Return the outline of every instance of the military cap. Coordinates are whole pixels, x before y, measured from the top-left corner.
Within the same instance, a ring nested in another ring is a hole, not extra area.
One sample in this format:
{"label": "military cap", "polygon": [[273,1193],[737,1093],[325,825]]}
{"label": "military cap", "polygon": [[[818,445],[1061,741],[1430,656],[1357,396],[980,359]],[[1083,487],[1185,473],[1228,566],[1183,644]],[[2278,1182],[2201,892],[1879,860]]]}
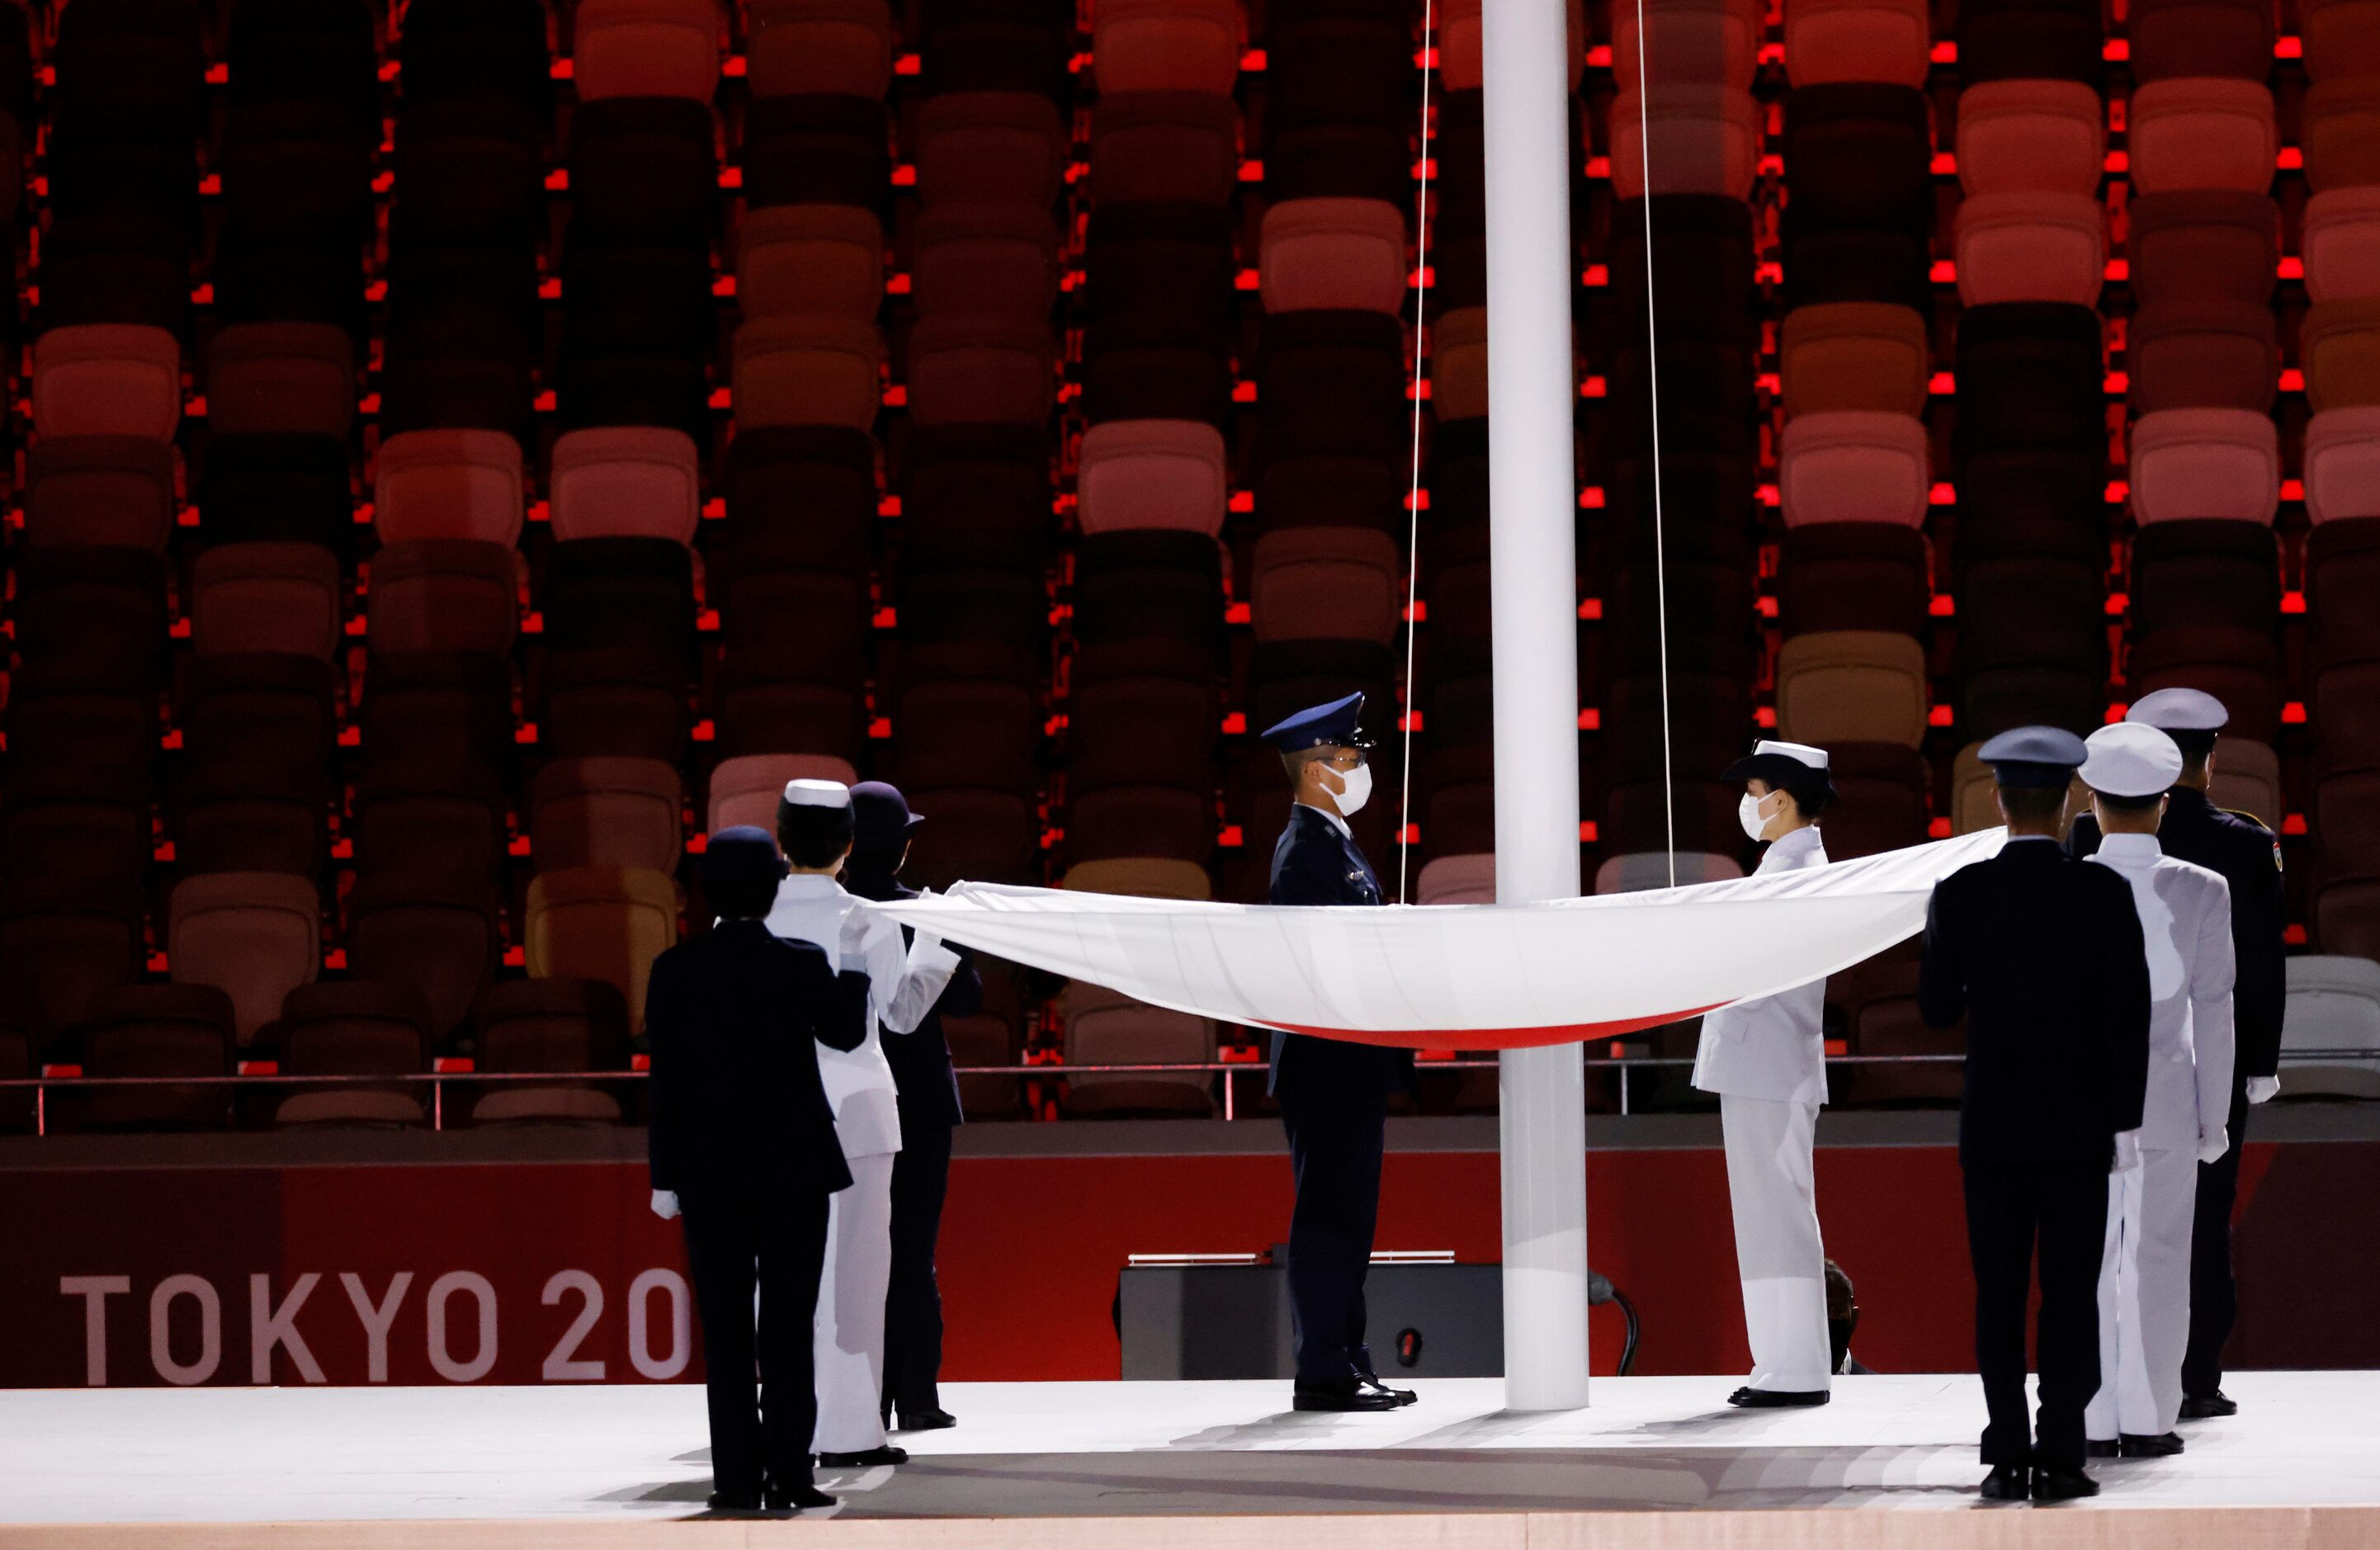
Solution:
{"label": "military cap", "polygon": [[2144,798],[2161,795],[2170,789],[2182,771],[2182,754],[2171,737],[2155,726],[2129,721],[2100,727],[2086,741],[2087,756],[2079,772],[2083,783],[2095,792],[2117,798]]}
{"label": "military cap", "polygon": [[1985,742],[1977,756],[1992,768],[1997,784],[2012,788],[2063,788],[2088,754],[2083,739],[2064,729],[2040,726],[2013,727]]}
{"label": "military cap", "polygon": [[788,780],[783,791],[783,801],[790,806],[821,808],[850,808],[853,801],[852,788],[843,782],[806,777]]}
{"label": "military cap", "polygon": [[1260,734],[1283,755],[1320,746],[1336,746],[1366,749],[1374,745],[1358,726],[1366,696],[1361,691],[1293,714]]}
{"label": "military cap", "polygon": [[2228,711],[2220,701],[2209,693],[2190,688],[2171,688],[2154,691],[2131,704],[2124,721],[2145,725],[2167,732],[2185,755],[2202,754],[2212,750],[2217,734],[2228,722]]}

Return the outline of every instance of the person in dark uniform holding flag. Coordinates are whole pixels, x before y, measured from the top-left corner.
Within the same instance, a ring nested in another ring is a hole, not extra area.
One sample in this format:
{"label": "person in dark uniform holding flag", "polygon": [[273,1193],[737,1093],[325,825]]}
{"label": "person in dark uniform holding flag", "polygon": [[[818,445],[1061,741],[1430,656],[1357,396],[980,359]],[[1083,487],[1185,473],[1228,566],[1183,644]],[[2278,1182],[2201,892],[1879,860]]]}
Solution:
{"label": "person in dark uniform holding flag", "polygon": [[[939,1430],[957,1422],[941,1405],[937,1380],[942,1354],[943,1324],[935,1261],[955,1127],[963,1122],[957,1080],[941,1019],[972,1014],[981,1004],[981,977],[965,949],[956,949],[961,961],[933,1008],[907,1036],[885,1041],[885,1053],[894,1073],[902,1145],[893,1165],[883,1404],[888,1430]],[[911,812],[902,793],[889,783],[869,781],[851,787],[856,837],[843,875],[846,890],[862,898],[887,902],[920,897],[899,879],[914,830],[925,818]]]}
{"label": "person in dark uniform holding flag", "polygon": [[[1989,1417],[1981,1442],[1985,1499],[2058,1501],[2098,1493],[2085,1469],[2084,1410],[2101,1385],[2097,1290],[2107,1220],[2110,1172],[2141,1166],[2139,1141],[2147,1091],[2152,999],[2143,934],[2130,885],[2120,874],[2071,859],[2058,843],[2069,783],[2087,754],[2082,738],[2053,727],[2022,727],[1987,740],[1980,755],[1992,768],[2009,838],[1992,858],[1965,866],[1937,885],[1928,905],[1920,966],[1919,1007],[1929,1027],[1950,1028],[1964,1019],[1968,1034],[1958,1145],[1976,1294],[1976,1355]],[[2026,1312],[2036,1257],[2039,1273],[2037,1435],[2026,1414]]]}
{"label": "person in dark uniform holding flag", "polygon": [[[2222,1351],[2238,1312],[2229,1237],[2248,1109],[2275,1095],[2285,1000],[2285,904],[2278,842],[2273,831],[2252,815],[2216,808],[2207,795],[2218,732],[2228,724],[2228,711],[2217,699],[2198,690],[2177,688],[2155,691],[2131,705],[2124,719],[2164,730],[2180,749],[2184,763],[2155,834],[2164,854],[2215,871],[2229,884],[2236,975],[2233,1002],[2236,1058],[2230,1088],[2227,1151],[2214,1162],[2199,1165],[2191,1253],[2189,1336],[2182,1368],[2181,1419],[2195,1420],[2236,1414],[2238,1404],[2221,1391]],[[2087,812],[2077,819],[2067,846],[2079,858],[2095,854],[2102,838],[2097,822]]]}
{"label": "person in dark uniform holding flag", "polygon": [[[1296,1366],[1293,1406],[1299,1410],[1386,1410],[1415,1402],[1414,1391],[1391,1388],[1378,1379],[1366,1340],[1365,1282],[1375,1236],[1389,1095],[1412,1084],[1411,1052],[1278,1031],[1271,1038],[1269,1089],[1279,1103],[1291,1150],[1295,1191],[1288,1268]],[[1261,734],[1281,754],[1292,783],[1293,805],[1271,861],[1269,902],[1278,906],[1376,906],[1384,902],[1377,877],[1346,822],[1371,796],[1370,742],[1359,728],[1364,695],[1357,693],[1293,714]]]}

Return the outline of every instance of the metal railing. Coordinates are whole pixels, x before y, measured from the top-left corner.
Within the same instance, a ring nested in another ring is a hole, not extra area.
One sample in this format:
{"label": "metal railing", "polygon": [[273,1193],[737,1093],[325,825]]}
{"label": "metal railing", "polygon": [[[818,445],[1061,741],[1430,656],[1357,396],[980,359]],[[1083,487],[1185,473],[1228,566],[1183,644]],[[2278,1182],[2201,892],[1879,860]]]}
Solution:
{"label": "metal railing", "polygon": [[[528,1072],[456,1070],[378,1074],[295,1074],[276,1072],[148,1076],[92,1076],[47,1069],[33,1077],[0,1079],[0,1093],[30,1089],[35,1101],[35,1133],[47,1134],[52,1095],[145,1088],[226,1088],[236,1092],[298,1086],[315,1092],[430,1086],[427,1117],[432,1129],[445,1129],[445,1095],[449,1083],[465,1087],[554,1085],[586,1089],[650,1080],[648,1070]],[[1194,1062],[1103,1063],[1031,1062],[1011,1065],[963,1065],[953,1068],[959,1077],[1031,1080],[1081,1076],[1184,1076],[1221,1074],[1221,1117],[1236,1119],[1235,1077],[1269,1074],[1270,1062],[1256,1059]],[[1584,1059],[1587,1068],[1620,1070],[1619,1114],[1630,1114],[1630,1070],[1691,1068],[1693,1057],[1589,1055]],[[1829,1056],[1825,1063],[1830,1068],[1941,1066],[1961,1063],[1964,1056],[1947,1053],[1891,1056]],[[2284,1063],[2350,1062],[2380,1064],[2380,1053],[2368,1048],[2291,1049],[2281,1054]],[[1498,1059],[1488,1056],[1427,1060],[1418,1064],[1421,1072],[1496,1069]]]}

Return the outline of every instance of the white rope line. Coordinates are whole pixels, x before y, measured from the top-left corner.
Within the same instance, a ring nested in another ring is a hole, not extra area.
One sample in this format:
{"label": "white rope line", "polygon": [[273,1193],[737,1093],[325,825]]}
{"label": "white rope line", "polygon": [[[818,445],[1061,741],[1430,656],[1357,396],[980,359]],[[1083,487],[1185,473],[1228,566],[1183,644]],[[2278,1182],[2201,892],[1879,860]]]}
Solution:
{"label": "white rope line", "polygon": [[1658,678],[1660,695],[1665,836],[1669,886],[1678,886],[1669,663],[1667,644],[1666,568],[1655,299],[1655,262],[1650,164],[1649,94],[1646,69],[1647,41],[1644,0],[1635,0],[1637,71],[1639,87],[1640,153],[1643,173],[1648,388],[1651,400],[1650,424],[1654,507]]}
{"label": "white rope line", "polygon": [[1397,902],[1406,902],[1413,818],[1411,809],[1414,726],[1419,712],[1415,685],[1417,580],[1423,450],[1423,408],[1424,317],[1428,278],[1427,201],[1432,156],[1429,125],[1434,40],[1434,0],[1425,0],[1422,48],[1423,73],[1420,123],[1413,339],[1411,480],[1408,505],[1408,571],[1406,598],[1405,701],[1402,739],[1398,886]]}

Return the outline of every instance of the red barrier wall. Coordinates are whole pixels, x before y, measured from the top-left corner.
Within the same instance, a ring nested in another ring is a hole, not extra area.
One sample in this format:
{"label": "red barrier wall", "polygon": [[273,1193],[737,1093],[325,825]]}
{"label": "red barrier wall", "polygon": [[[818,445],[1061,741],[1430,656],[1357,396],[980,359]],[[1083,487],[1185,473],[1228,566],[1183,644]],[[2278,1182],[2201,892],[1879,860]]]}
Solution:
{"label": "red barrier wall", "polygon": [[[643,1168],[630,1162],[55,1169],[0,1172],[0,1216],[9,1247],[0,1289],[0,1386],[168,1383],[663,1381],[699,1375],[677,1230],[649,1214]],[[1110,1312],[1117,1271],[1129,1252],[1260,1250],[1285,1232],[1291,1188],[1286,1159],[1265,1155],[962,1158],[954,1169],[942,1254],[951,1379],[1112,1378],[1119,1363]],[[2234,1354],[2245,1365],[2380,1366],[2371,1288],[2380,1284],[2380,1144],[2252,1145],[2240,1240],[2246,1312]],[[1864,1314],[1856,1349],[1887,1372],[1970,1369],[1971,1299],[1955,1158],[1946,1147],[1822,1147],[1818,1186],[1828,1251],[1854,1275]],[[1729,1373],[1746,1367],[1721,1157],[1714,1149],[1597,1152],[1588,1166],[1592,1260],[1635,1300],[1645,1324],[1638,1372]],[[1490,1153],[1390,1153],[1378,1239],[1382,1249],[1450,1249],[1467,1261],[1498,1253],[1497,1158]],[[1621,1334],[1616,1312],[1596,1313],[1597,1371],[1612,1370]]]}

